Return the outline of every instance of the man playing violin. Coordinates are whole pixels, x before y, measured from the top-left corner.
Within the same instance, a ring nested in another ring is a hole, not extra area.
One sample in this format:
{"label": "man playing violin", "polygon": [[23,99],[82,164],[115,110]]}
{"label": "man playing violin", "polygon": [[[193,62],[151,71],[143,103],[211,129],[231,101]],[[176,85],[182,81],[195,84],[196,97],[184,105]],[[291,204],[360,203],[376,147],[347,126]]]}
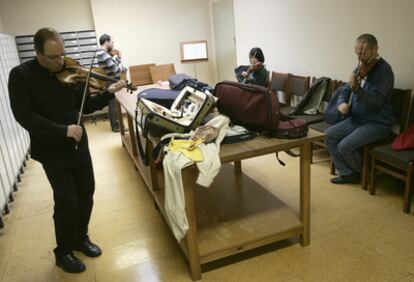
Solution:
{"label": "man playing violin", "polygon": [[391,95],[394,83],[394,75],[391,66],[382,58],[378,54],[378,46],[376,38],[370,34],[363,34],[357,38],[354,49],[359,61],[358,67],[351,75],[348,84],[338,92],[338,110],[344,115],[349,115],[345,119],[326,130],[325,142],[340,176],[330,179],[333,184],[359,183],[362,163],[360,150],[364,145],[382,140],[390,134],[393,122],[393,113],[391,101]]}
{"label": "man playing violin", "polygon": [[[127,69],[122,65],[121,58],[121,54],[119,50],[114,49],[114,43],[110,35],[104,34],[100,37],[99,41],[101,48],[97,50],[97,54],[98,62],[99,66],[105,71],[107,75],[117,79],[119,79],[122,73],[126,73]],[[112,131],[116,132],[120,131],[115,100],[111,100],[108,107],[109,115]]]}
{"label": "man playing violin", "polygon": [[[73,251],[79,251],[90,257],[96,257],[101,255],[101,250],[98,246],[91,242],[88,236],[88,226],[93,205],[93,197],[95,186],[94,175],[86,131],[82,124],[77,125],[77,121],[83,93],[83,84],[75,88],[63,85],[59,82],[54,74],[60,72],[64,66],[64,43],[59,33],[52,28],[42,28],[35,33],[34,40],[34,47],[36,51],[36,58],[11,69],[8,86],[12,111],[19,124],[29,132],[31,144],[31,157],[41,163],[53,190],[54,204],[54,221],[57,246],[54,250],[57,265],[67,272],[77,273],[86,270],[85,264],[74,255]],[[127,85],[124,81],[118,81],[108,87],[106,91],[93,96],[86,97],[84,108],[85,114],[104,108],[113,97],[114,93]]]}
{"label": "man playing violin", "polygon": [[260,48],[256,47],[250,50],[249,54],[249,58],[250,64],[247,70],[241,73],[242,77],[244,78],[242,82],[248,84],[253,84],[260,85],[266,87],[268,81],[267,76],[268,78],[268,73],[264,65],[265,58],[263,52]]}

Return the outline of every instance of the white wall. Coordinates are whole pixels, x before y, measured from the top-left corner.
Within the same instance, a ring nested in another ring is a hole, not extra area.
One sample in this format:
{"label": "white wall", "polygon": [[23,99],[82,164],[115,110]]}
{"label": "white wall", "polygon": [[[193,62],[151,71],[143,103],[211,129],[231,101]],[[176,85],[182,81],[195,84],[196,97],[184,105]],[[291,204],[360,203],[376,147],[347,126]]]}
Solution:
{"label": "white wall", "polygon": [[[119,5],[114,6],[114,2],[107,0],[91,0],[92,11],[98,37],[104,33],[111,35],[114,39],[116,49],[121,50],[125,66],[150,63],[162,64],[174,63],[177,73],[183,72],[191,75],[195,75],[195,66],[198,79],[209,83],[214,81],[215,74],[214,55],[210,25],[209,2],[205,0],[176,0],[172,1],[166,0],[126,0],[118,1]],[[209,62],[196,63],[180,63],[180,55],[179,42],[192,40],[208,40]]]}
{"label": "white wall", "polygon": [[357,66],[357,59],[353,50],[355,40],[361,33],[372,33],[377,37],[380,55],[384,57],[392,66],[395,76],[395,87],[414,89],[414,55],[413,51],[414,41],[413,17],[414,1],[410,0],[315,0],[311,1],[305,0],[234,0],[237,55],[238,64],[248,63],[248,52],[252,46],[261,46],[264,52],[268,69],[304,75],[324,75],[338,79],[347,80],[351,71]]}
{"label": "white wall", "polygon": [[229,80],[234,80],[234,69],[237,64],[236,61],[236,52],[234,28],[234,13],[233,0],[216,0],[211,2],[211,10],[212,32],[215,43],[216,65],[217,75],[218,81]]}
{"label": "white wall", "polygon": [[40,27],[50,27],[54,28],[60,32],[79,30],[85,30],[94,29],[94,25],[89,0],[34,0],[0,0],[0,16],[3,26],[3,32],[15,35],[21,35],[34,34]]}

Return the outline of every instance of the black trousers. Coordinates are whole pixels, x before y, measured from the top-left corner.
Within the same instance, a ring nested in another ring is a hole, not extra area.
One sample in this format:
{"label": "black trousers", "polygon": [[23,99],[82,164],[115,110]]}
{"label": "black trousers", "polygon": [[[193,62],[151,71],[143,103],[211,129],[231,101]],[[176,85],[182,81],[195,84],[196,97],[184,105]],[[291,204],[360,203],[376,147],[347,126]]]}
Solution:
{"label": "black trousers", "polygon": [[54,251],[57,258],[73,251],[75,245],[78,241],[87,237],[89,223],[93,205],[93,197],[95,186],[93,168],[91,158],[78,164],[60,166],[54,166],[51,164],[42,164],[53,190],[54,202],[54,221],[57,246]]}
{"label": "black trousers", "polygon": [[111,99],[108,104],[108,114],[112,130],[117,129],[119,129],[119,124],[117,112],[116,103],[116,99],[114,98],[115,99]]}

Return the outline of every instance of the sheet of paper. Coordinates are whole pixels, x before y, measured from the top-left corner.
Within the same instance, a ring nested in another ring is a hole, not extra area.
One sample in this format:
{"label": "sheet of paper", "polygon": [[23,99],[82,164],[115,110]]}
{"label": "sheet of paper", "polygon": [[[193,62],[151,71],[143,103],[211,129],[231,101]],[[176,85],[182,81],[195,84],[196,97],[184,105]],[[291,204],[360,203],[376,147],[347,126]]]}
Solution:
{"label": "sheet of paper", "polygon": [[183,47],[183,54],[184,60],[206,59],[207,59],[207,48],[206,43],[202,43],[184,44]]}

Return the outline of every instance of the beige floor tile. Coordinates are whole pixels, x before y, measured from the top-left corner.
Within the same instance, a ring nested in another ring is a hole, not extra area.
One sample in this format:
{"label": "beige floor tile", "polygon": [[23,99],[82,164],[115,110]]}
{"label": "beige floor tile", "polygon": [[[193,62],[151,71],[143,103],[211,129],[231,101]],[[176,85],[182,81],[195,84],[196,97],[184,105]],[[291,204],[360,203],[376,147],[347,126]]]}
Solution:
{"label": "beige floor tile", "polygon": [[388,258],[395,264],[398,262],[398,265],[402,267],[407,272],[406,276],[410,276],[414,279],[414,267],[413,269],[414,261],[414,242],[411,237],[405,237],[405,239],[397,239],[392,242],[385,244],[380,248],[378,248],[378,253]]}
{"label": "beige floor tile", "polygon": [[118,246],[124,245],[134,241],[156,237],[163,234],[170,234],[167,232],[170,232],[166,226],[164,221],[161,218],[157,217],[151,219],[145,220],[141,220],[134,223],[124,224],[113,227],[108,228],[107,225],[94,228],[91,232],[91,238],[93,235],[93,240],[97,242],[104,249],[109,249]]}
{"label": "beige floor tile", "polygon": [[28,273],[31,269],[41,267],[46,267],[54,263],[54,259],[53,250],[43,250],[31,251],[27,251],[16,252],[10,255],[6,270],[4,276],[8,276],[15,275],[18,273],[23,272]]}
{"label": "beige floor tile", "polygon": [[0,255],[0,281],[2,281],[2,278],[4,275],[5,270],[7,266],[9,259],[9,255],[7,254],[3,254],[5,255]]}
{"label": "beige floor tile", "polygon": [[0,229],[0,256],[6,255],[10,253],[12,246],[14,238],[14,230],[7,225],[4,228]]}
{"label": "beige floor tile", "polygon": [[168,234],[137,240],[131,241],[125,244],[116,246],[112,248],[106,249],[102,256],[95,260],[95,268],[97,273],[108,271],[112,271],[129,267],[133,265],[143,263],[158,258],[179,255],[179,250],[170,234]]}
{"label": "beige floor tile", "polygon": [[300,278],[306,281],[328,281],[334,276],[336,281],[382,281],[386,281],[397,280],[409,274],[401,266],[393,264],[390,268],[392,261],[383,256],[360,240],[354,239],[347,234],[341,231],[337,231],[329,234],[324,238],[318,238],[312,241],[310,246],[304,247],[296,245],[286,248],[280,251],[280,257],[286,261],[294,273],[298,273]]}
{"label": "beige floor tile", "polygon": [[148,200],[143,204],[138,201],[137,202],[137,198],[130,198],[122,196],[114,198],[110,198],[101,200],[94,201],[93,214],[107,214],[119,211],[128,208],[130,208],[141,205],[145,205],[147,207],[153,206],[152,198],[148,195],[146,195],[142,197],[144,197]]}
{"label": "beige floor tile", "polygon": [[[287,262],[281,259],[278,255],[279,250],[276,249],[271,252],[263,254],[250,258],[238,261],[237,262],[237,255],[233,260],[236,260],[235,262],[218,268],[213,269],[203,273],[203,281],[218,281],[223,282],[232,281],[236,282],[237,281],[245,282],[254,281],[299,281],[301,280],[297,274],[292,271]],[[227,261],[232,262],[232,258]]]}
{"label": "beige floor tile", "polygon": [[[96,281],[99,282],[126,281],[125,282],[131,281],[138,282],[192,282],[186,263],[182,258],[174,256],[175,257],[164,257],[138,264],[125,268],[109,272],[98,272],[96,275]],[[202,280],[205,280],[204,276]]]}
{"label": "beige floor tile", "polygon": [[140,205],[136,205],[128,208],[120,209],[108,212],[102,214],[96,211],[93,212],[90,225],[92,230],[96,227],[115,227],[126,224],[137,223],[141,222],[143,220],[151,219],[156,217],[160,217],[160,213],[155,209],[153,203],[148,201]]}
{"label": "beige floor tile", "polygon": [[[6,227],[13,230],[15,234],[19,235],[22,234],[26,234],[30,231],[32,232],[37,230],[39,232],[43,232],[47,229],[53,228],[53,219],[51,214],[47,213],[44,213],[39,215],[30,217],[20,218],[21,219],[16,218],[6,223]],[[14,212],[10,213],[13,214]],[[41,226],[41,228],[38,227]]]}
{"label": "beige floor tile", "polygon": [[42,267],[34,268],[29,271],[25,272],[20,272],[4,277],[3,282],[54,282],[58,281],[73,282],[94,282],[95,280],[93,273],[87,270],[83,273],[77,274],[70,274],[66,273],[52,264]]}

